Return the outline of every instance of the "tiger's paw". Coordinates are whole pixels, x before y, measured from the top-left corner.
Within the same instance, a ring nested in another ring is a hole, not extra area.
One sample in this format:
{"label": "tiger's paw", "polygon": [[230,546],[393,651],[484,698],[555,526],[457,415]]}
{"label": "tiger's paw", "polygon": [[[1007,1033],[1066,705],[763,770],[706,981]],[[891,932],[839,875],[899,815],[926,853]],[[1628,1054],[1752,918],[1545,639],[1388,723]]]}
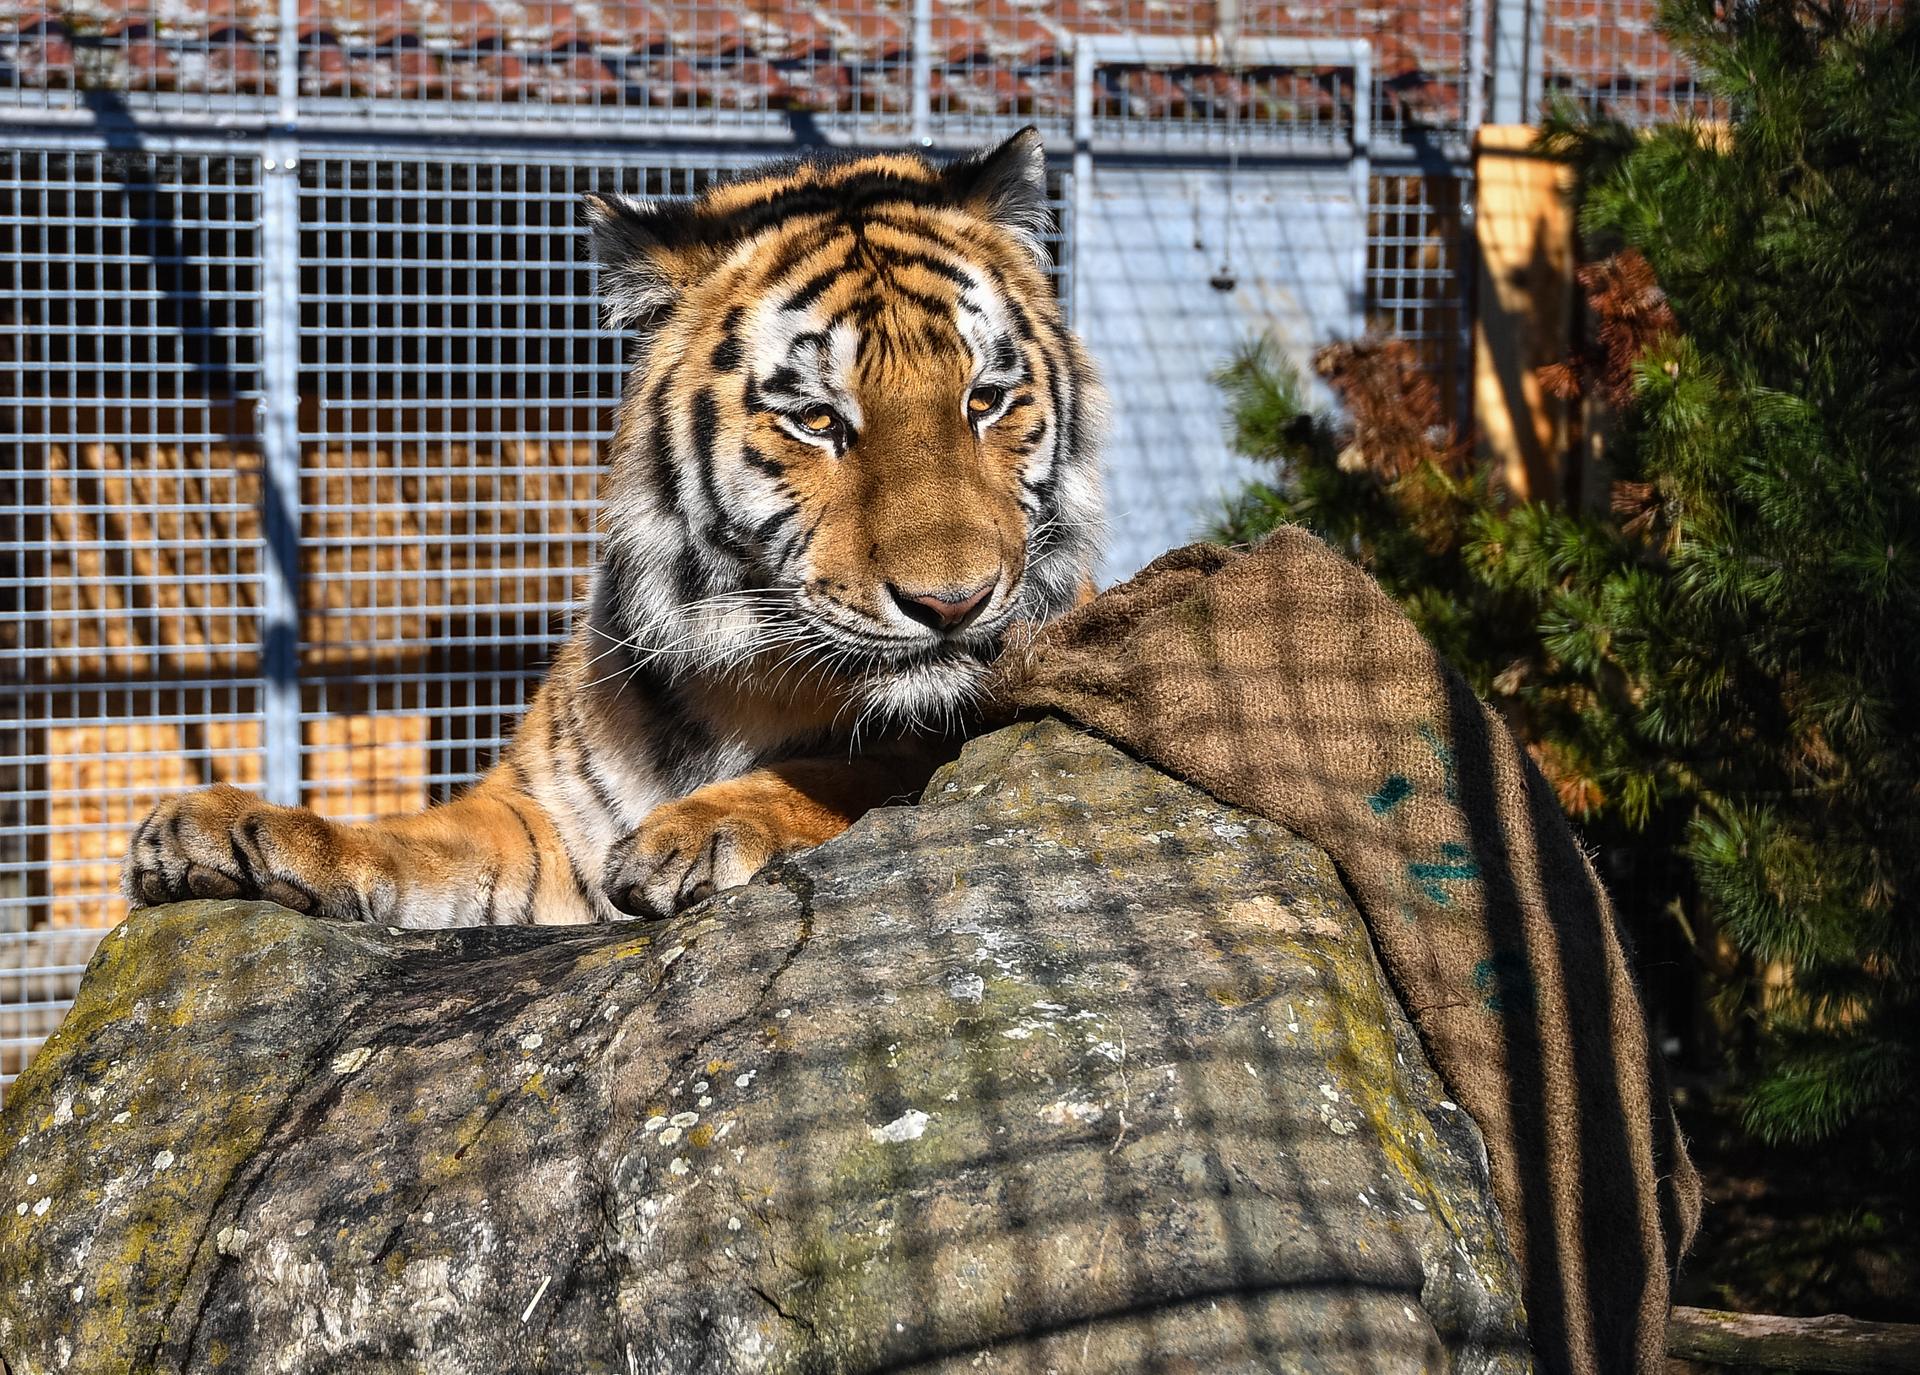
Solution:
{"label": "tiger's paw", "polygon": [[602,870],[602,887],[609,904],[628,917],[662,919],[695,904],[719,890],[745,883],[775,856],[800,847],[784,839],[766,817],[730,808],[724,796],[708,796],[726,788],[723,783],[699,790],[684,798],[655,807],[634,831],[614,845]]}
{"label": "tiger's paw", "polygon": [[303,913],[338,916],[365,915],[353,889],[344,879],[338,828],[308,810],[272,805],[229,785],[217,785],[164,800],[136,830],[123,871],[122,889],[134,906],[151,906],[194,898],[264,899]]}

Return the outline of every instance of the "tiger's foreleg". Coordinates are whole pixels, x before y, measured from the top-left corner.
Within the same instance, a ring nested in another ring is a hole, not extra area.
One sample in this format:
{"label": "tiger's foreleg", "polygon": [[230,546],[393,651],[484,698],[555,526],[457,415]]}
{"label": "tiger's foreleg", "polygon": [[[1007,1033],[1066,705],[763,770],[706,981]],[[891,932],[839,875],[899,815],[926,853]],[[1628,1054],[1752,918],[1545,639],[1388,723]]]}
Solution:
{"label": "tiger's foreleg", "polygon": [[558,831],[542,808],[497,769],[462,797],[418,814],[363,824],[336,823],[307,810],[270,804],[237,788],[220,785],[168,799],[136,831],[123,873],[123,891],[137,906],[191,898],[262,898],[314,915],[406,927],[591,921],[602,915],[578,879]]}
{"label": "tiger's foreleg", "polygon": [[786,761],[701,787],[686,796],[654,808],[635,830],[614,845],[602,868],[603,895],[612,906],[633,917],[667,916],[719,890],[745,882],[773,858],[817,845],[841,833],[868,810],[892,801],[911,801],[950,752],[931,744],[907,746],[859,758],[801,759]]}

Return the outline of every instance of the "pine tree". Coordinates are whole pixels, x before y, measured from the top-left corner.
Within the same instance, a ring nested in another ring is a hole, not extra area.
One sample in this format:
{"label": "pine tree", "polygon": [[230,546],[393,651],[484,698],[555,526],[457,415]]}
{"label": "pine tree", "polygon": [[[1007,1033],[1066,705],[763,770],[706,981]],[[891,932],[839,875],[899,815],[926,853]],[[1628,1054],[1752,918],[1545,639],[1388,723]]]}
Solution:
{"label": "pine tree", "polygon": [[1747,1127],[1765,1142],[1825,1142],[1891,1172],[1920,1170],[1920,239],[1920,25],[1912,13],[1861,22],[1839,5],[1762,0],[1666,0],[1661,24],[1699,68],[1725,122],[1664,127],[1643,135],[1560,117],[1543,142],[1579,166],[1591,344],[1543,380],[1619,408],[1607,440],[1613,507],[1602,515],[1501,502],[1449,441],[1368,432],[1367,413],[1393,392],[1320,363],[1353,420],[1303,415],[1297,386],[1266,355],[1247,354],[1224,373],[1247,453],[1276,460],[1276,476],[1233,509],[1222,534],[1242,540],[1282,520],[1310,525],[1363,559],[1480,688],[1505,707],[1575,819],[1639,874],[1641,907],[1670,905],[1734,947],[1718,1006],[1736,1025]]}
{"label": "pine tree", "polygon": [[1747,1101],[1748,1123],[1766,1139],[1827,1139],[1844,1128],[1891,1131],[1887,1144],[1913,1165],[1920,1044],[1920,720],[1920,238],[1920,28],[1909,14],[1889,23],[1856,23],[1844,9],[1770,2],[1737,6],[1720,18],[1707,0],[1678,0],[1663,9],[1664,28],[1701,69],[1731,118],[1723,130],[1666,127],[1622,152],[1619,139],[1561,127],[1558,138],[1589,163],[1581,224],[1588,242],[1643,257],[1678,328],[1658,331],[1631,362],[1631,409],[1619,443],[1621,530],[1598,575],[1570,579],[1556,632],[1583,661],[1617,668],[1633,687],[1630,722],[1640,754],[1661,764],[1646,786],[1683,800],[1690,814],[1684,851],[1710,913],[1756,968],[1786,976],[1764,1001],[1765,1065]]}

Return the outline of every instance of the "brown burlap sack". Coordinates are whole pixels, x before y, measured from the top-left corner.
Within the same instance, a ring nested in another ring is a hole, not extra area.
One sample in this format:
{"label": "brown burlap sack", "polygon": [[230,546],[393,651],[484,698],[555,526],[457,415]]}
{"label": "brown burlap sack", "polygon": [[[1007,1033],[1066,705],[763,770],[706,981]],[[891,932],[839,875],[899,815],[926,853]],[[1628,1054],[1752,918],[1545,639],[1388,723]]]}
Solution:
{"label": "brown burlap sack", "polygon": [[1496,715],[1478,700],[1371,578],[1311,535],[1287,528],[1244,556],[1205,545],[1178,550],[1040,633],[1027,654],[1008,657],[1006,694],[1016,710],[1057,710],[1216,796],[1264,815],[1327,850],[1363,912],[1383,963],[1455,1098],[1473,1115],[1486,1140],[1494,1189],[1521,1264],[1537,1366],[1548,1372],[1660,1371],[1672,1273],[1698,1225],[1700,1190],[1677,1127],[1607,897],[1543,779]]}

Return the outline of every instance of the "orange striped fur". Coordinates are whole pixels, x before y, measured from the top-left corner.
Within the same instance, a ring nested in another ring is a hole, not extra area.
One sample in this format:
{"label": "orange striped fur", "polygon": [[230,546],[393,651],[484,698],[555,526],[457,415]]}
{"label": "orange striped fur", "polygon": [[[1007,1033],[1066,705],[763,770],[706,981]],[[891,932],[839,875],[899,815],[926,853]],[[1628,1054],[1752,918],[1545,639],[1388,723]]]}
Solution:
{"label": "orange striped fur", "polygon": [[1063,321],[1043,269],[1044,157],[1029,129],[996,148],[942,167],[912,154],[802,161],[766,169],[677,203],[591,198],[587,209],[610,320],[633,329],[637,351],[611,448],[600,562],[581,618],[498,765],[460,798],[417,815],[348,826],[219,787],[164,802],[136,832],[124,884],[135,903],[254,894],[322,915],[408,926],[587,921],[666,914],[748,877],[773,857],[829,839],[875,804],[913,795],[959,733],[1007,636],[1063,612],[1088,590],[1102,524],[1096,454],[1105,401],[1090,361]]}

